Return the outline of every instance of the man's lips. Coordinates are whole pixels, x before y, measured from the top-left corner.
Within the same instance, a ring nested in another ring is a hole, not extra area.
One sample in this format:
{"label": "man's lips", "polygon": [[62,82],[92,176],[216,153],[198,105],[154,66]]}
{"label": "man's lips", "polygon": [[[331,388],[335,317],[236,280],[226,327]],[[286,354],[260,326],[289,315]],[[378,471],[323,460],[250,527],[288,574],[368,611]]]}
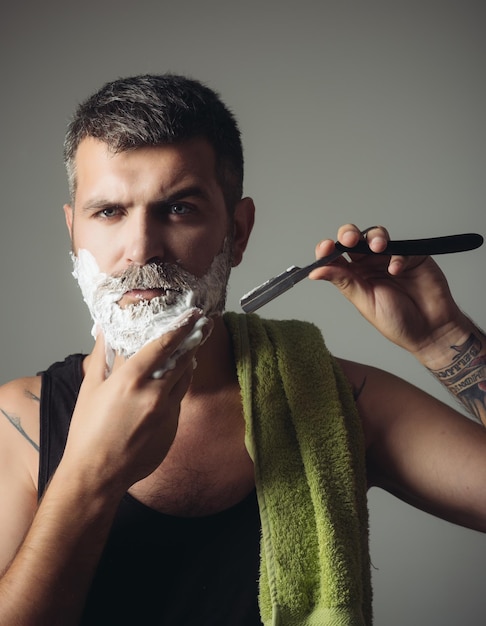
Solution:
{"label": "man's lips", "polygon": [[139,303],[141,301],[149,301],[154,298],[163,296],[167,294],[169,290],[161,288],[153,288],[149,289],[135,289],[125,292],[123,296],[118,301],[119,306],[123,308],[130,305]]}

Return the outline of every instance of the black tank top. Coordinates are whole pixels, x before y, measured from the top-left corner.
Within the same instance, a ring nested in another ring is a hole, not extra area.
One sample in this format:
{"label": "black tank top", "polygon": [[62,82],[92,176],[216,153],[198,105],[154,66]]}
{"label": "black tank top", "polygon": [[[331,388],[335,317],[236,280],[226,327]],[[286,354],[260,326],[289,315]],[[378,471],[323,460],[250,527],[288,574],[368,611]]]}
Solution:
{"label": "black tank top", "polygon": [[[142,504],[128,494],[122,499],[88,597],[82,622],[82,626],[143,626],[160,625],[261,626],[257,603],[259,560],[260,524],[255,491],[235,506],[215,515],[193,518],[181,518],[162,514]],[[73,411],[81,383],[83,355],[78,354],[52,366],[42,374],[39,491],[40,497],[62,456]]]}

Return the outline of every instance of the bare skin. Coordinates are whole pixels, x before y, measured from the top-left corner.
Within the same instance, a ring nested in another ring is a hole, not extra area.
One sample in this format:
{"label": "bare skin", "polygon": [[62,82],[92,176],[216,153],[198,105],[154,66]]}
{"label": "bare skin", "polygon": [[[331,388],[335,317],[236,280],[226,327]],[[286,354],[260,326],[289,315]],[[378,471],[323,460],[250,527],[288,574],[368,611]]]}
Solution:
{"label": "bare skin", "polygon": [[[65,453],[39,506],[37,502],[40,379],[20,379],[0,388],[0,566],[0,626],[76,624],[119,501],[127,490],[148,506],[167,513],[190,516],[221,511],[242,499],[254,487],[253,466],[244,446],[244,422],[231,345],[223,320],[216,316],[205,344],[184,355],[160,380],[151,379],[151,373],[162,366],[196,322],[194,315],[180,328],[151,343],[126,362],[117,360],[112,375],[105,380],[103,339],[99,337],[92,352],[85,360],[85,376],[73,417]],[[234,265],[241,261],[253,223],[253,203],[246,198],[237,206],[231,223],[214,172],[214,154],[202,139],[180,146],[162,147],[116,155],[108,154],[100,142],[86,140],[78,155],[78,190],[74,207],[65,206],[67,224],[75,247],[89,248],[103,271],[113,272],[131,263],[144,263],[153,258],[178,259],[183,267],[201,276],[219,251],[229,228],[234,230]],[[405,382],[383,371],[347,361],[340,361],[347,377],[358,393],[357,404],[366,439],[369,484],[381,486],[416,506],[457,523],[486,532],[486,433],[483,428]],[[193,371],[192,358],[197,354],[198,367]]]}
{"label": "bare skin", "polygon": [[[452,297],[445,276],[431,257],[390,257],[362,255],[351,255],[351,260],[340,259],[335,264],[314,271],[310,278],[330,280],[385,337],[412,353],[464,406],[479,421],[486,425],[486,336],[459,308]],[[383,228],[377,228],[366,234],[371,250],[379,252],[384,249],[389,238],[388,232]],[[348,223],[339,229],[338,240],[350,247],[356,244],[361,235],[357,226]],[[317,244],[316,253],[318,259],[332,251],[334,244],[328,239]]]}

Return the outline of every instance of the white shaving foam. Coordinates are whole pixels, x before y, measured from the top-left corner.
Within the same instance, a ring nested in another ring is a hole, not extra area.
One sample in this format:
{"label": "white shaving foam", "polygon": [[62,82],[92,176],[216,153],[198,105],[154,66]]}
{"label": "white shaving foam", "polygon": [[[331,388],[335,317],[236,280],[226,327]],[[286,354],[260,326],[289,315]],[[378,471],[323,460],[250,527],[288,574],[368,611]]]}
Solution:
{"label": "white shaving foam", "polygon": [[[111,370],[115,355],[119,354],[127,358],[139,351],[146,344],[183,324],[190,311],[196,308],[201,309],[206,315],[223,312],[227,282],[231,265],[230,245],[225,241],[223,251],[215,257],[209,271],[201,278],[189,275],[192,287],[178,294],[174,301],[173,293],[169,304],[164,296],[138,302],[122,308],[117,304],[127,290],[122,285],[122,281],[105,273],[101,272],[93,255],[87,249],[80,249],[77,255],[71,254],[73,262],[73,275],[77,280],[93,321],[92,336],[96,337],[98,330],[102,330],[105,340],[107,369]],[[189,335],[184,340],[165,367],[164,371],[173,367],[178,356],[198,344],[202,339],[202,327],[207,321],[207,317],[199,320]]]}

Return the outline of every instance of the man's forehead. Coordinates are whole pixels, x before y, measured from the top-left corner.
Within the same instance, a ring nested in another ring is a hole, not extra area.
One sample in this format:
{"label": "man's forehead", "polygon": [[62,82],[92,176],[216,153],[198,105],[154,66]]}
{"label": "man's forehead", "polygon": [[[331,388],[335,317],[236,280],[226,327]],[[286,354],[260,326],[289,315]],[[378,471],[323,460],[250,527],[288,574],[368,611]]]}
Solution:
{"label": "man's forehead", "polygon": [[134,185],[158,187],[160,193],[170,193],[182,187],[207,188],[220,184],[217,179],[214,150],[208,141],[203,138],[197,138],[175,144],[142,147],[121,151],[114,151],[107,143],[92,137],[87,137],[80,142],[76,156],[77,189],[88,187],[96,194],[96,186],[106,190],[112,187],[122,193],[125,185],[126,190]]}

